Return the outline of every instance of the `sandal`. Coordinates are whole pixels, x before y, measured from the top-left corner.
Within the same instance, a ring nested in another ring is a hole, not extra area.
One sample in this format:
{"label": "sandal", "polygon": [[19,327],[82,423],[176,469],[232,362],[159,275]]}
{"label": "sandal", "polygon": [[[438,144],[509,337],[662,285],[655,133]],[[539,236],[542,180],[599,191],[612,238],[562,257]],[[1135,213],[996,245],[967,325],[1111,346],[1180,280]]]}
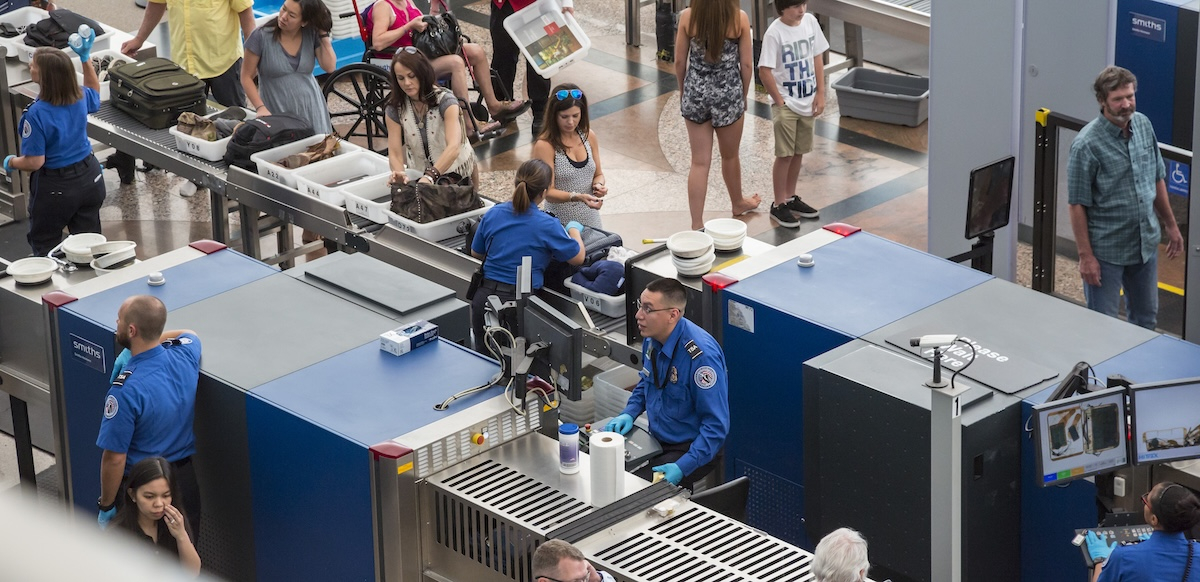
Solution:
{"label": "sandal", "polygon": [[470,143],[474,144],[483,141],[489,140],[503,135],[504,131],[504,127],[502,123],[494,121],[484,124],[476,120],[474,123],[475,129],[469,131],[467,136]]}
{"label": "sandal", "polygon": [[502,107],[500,112],[491,115],[495,120],[503,124],[506,124],[514,120],[531,107],[531,102],[527,100],[521,100],[519,101],[502,101],[501,104]]}

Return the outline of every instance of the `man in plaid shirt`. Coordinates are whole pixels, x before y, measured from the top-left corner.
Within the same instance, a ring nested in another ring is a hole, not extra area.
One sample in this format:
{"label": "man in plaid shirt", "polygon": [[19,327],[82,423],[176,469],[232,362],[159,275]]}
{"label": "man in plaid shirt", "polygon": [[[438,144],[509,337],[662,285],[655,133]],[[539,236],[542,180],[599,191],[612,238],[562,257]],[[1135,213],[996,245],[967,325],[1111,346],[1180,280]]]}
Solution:
{"label": "man in plaid shirt", "polygon": [[1068,197],[1071,224],[1078,249],[1079,267],[1088,308],[1114,317],[1118,316],[1121,291],[1125,292],[1128,321],[1152,330],[1156,327],[1158,301],[1157,257],[1164,227],[1168,240],[1166,256],[1173,259],[1182,252],[1183,240],[1168,201],[1165,179],[1166,173],[1153,128],[1148,118],[1135,110],[1136,77],[1124,68],[1109,66],[1100,73],[1093,86],[1102,113],[1082,129],[1072,144],[1068,165]]}

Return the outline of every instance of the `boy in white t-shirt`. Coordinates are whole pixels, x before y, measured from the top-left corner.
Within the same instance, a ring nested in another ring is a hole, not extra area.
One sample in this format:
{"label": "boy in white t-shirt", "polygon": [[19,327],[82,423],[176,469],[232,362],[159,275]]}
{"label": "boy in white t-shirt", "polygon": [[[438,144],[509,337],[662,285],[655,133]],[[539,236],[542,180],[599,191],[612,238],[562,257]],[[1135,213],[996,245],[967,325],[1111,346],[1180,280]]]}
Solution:
{"label": "boy in white t-shirt", "polygon": [[776,0],[775,5],[780,17],[769,26],[763,39],[759,64],[760,79],[773,101],[772,110],[776,158],[772,170],[774,198],[770,213],[783,227],[798,227],[802,218],[818,218],[819,211],[805,203],[795,194],[803,155],[812,151],[815,118],[823,112],[825,105],[825,79],[821,55],[829,49],[829,44],[814,16],[806,12],[808,0]]}

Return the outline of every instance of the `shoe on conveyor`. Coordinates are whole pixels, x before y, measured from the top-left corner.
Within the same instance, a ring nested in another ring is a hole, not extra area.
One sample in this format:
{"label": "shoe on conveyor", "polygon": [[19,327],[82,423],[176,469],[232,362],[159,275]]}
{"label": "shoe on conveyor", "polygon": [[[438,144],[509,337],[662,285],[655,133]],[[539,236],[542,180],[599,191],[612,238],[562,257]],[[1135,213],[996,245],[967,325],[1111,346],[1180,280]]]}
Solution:
{"label": "shoe on conveyor", "polygon": [[819,217],[819,211],[801,200],[800,196],[795,195],[785,203],[788,208],[801,217],[811,219]]}
{"label": "shoe on conveyor", "polygon": [[782,227],[795,228],[800,225],[800,220],[797,216],[786,203],[781,205],[771,204],[770,214]]}

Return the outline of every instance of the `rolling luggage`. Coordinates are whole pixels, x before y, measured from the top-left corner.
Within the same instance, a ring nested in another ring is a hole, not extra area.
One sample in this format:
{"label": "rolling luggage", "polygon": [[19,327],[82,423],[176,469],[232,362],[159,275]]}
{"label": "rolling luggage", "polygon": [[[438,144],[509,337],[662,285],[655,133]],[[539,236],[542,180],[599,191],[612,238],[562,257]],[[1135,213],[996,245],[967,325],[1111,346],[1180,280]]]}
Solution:
{"label": "rolling luggage", "polygon": [[166,58],[155,57],[143,61],[114,64],[109,70],[111,100],[116,108],[128,114],[151,129],[165,129],[175,124],[180,114],[188,111],[201,115],[207,113],[205,83]]}

